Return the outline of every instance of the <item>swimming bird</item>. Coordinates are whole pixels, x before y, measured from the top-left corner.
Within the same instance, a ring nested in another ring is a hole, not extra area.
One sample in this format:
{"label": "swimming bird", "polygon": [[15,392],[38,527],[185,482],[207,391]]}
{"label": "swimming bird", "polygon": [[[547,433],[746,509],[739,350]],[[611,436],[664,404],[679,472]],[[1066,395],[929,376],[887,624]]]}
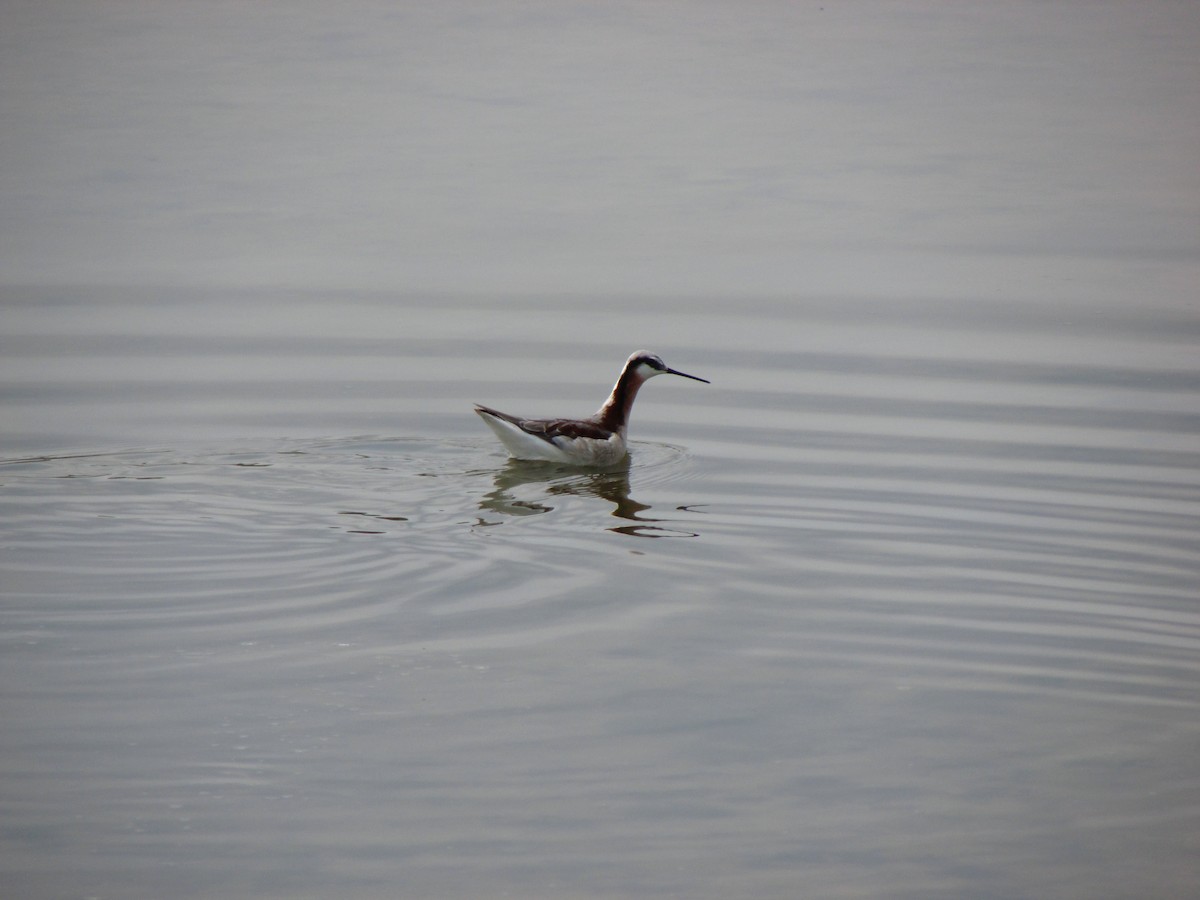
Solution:
{"label": "swimming bird", "polygon": [[669,368],[660,357],[643,350],[634,353],[628,358],[607,400],[594,415],[585,419],[528,419],[503,413],[482,405],[476,405],[475,410],[505,446],[511,456],[518,459],[551,461],[576,465],[605,466],[621,462],[627,455],[627,425],[634,400],[643,383],[656,375],[671,374],[711,384],[708,380]]}

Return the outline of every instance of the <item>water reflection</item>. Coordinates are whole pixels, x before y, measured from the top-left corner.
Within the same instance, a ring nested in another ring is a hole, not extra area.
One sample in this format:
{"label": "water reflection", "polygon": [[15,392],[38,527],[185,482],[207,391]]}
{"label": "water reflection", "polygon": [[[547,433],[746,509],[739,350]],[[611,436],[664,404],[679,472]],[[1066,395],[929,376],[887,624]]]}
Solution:
{"label": "water reflection", "polygon": [[[653,507],[631,497],[630,477],[631,465],[628,458],[615,466],[585,471],[552,463],[511,459],[495,473],[493,490],[484,495],[479,508],[509,516],[526,516],[553,512],[558,504],[548,502],[548,498],[565,497],[597,498],[613,504],[611,516],[633,523],[609,527],[608,531],[638,537],[695,537],[698,533],[661,524],[670,520],[641,515]],[[520,497],[520,492],[530,486],[541,487],[542,494],[534,497]],[[501,523],[480,518],[479,525],[493,525]]]}

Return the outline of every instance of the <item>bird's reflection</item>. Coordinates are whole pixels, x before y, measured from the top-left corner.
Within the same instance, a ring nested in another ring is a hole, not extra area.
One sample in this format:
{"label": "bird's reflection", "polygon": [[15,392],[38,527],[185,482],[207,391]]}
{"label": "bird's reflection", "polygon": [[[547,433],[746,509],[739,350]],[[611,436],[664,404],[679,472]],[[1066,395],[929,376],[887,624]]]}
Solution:
{"label": "bird's reflection", "polygon": [[[511,459],[494,474],[494,489],[485,494],[480,503],[480,508],[508,516],[526,516],[551,512],[554,508],[546,499],[557,496],[595,497],[613,504],[612,516],[630,523],[608,528],[613,532],[640,537],[697,536],[693,533],[658,524],[667,520],[640,515],[652,507],[630,497],[630,463],[628,458],[620,464],[602,469],[583,471],[577,468],[549,463]],[[543,486],[544,496],[538,499],[518,499],[514,494],[527,485]],[[481,520],[479,525],[500,524]]]}

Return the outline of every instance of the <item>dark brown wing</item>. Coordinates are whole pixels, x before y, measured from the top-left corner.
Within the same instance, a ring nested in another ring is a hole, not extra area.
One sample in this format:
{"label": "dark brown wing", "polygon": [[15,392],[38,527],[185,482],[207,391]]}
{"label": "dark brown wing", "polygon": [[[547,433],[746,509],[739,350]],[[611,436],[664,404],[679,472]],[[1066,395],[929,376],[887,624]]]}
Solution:
{"label": "dark brown wing", "polygon": [[526,419],[511,415],[477,404],[477,410],[508,422],[529,434],[551,442],[557,437],[576,438],[588,438],[606,441],[612,435],[611,431],[589,421],[566,419]]}
{"label": "dark brown wing", "polygon": [[549,439],[560,436],[572,439],[577,438],[587,438],[601,440],[606,440],[611,437],[612,432],[594,423],[582,420],[557,419],[553,420],[525,420],[520,423],[520,427],[527,432],[537,434],[544,434]]}

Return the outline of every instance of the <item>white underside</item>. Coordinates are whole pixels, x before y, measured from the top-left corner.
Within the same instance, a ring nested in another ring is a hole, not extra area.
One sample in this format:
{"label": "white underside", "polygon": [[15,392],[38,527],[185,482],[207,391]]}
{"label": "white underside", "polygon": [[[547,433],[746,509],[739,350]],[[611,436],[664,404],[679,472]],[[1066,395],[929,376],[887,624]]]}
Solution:
{"label": "white underside", "polygon": [[525,432],[513,424],[480,411],[480,416],[497,436],[513,458],[527,460],[542,460],[577,465],[601,466],[614,464],[624,459],[626,452],[625,441],[617,434],[605,440],[582,438],[569,439],[562,437],[553,438],[553,443]]}

